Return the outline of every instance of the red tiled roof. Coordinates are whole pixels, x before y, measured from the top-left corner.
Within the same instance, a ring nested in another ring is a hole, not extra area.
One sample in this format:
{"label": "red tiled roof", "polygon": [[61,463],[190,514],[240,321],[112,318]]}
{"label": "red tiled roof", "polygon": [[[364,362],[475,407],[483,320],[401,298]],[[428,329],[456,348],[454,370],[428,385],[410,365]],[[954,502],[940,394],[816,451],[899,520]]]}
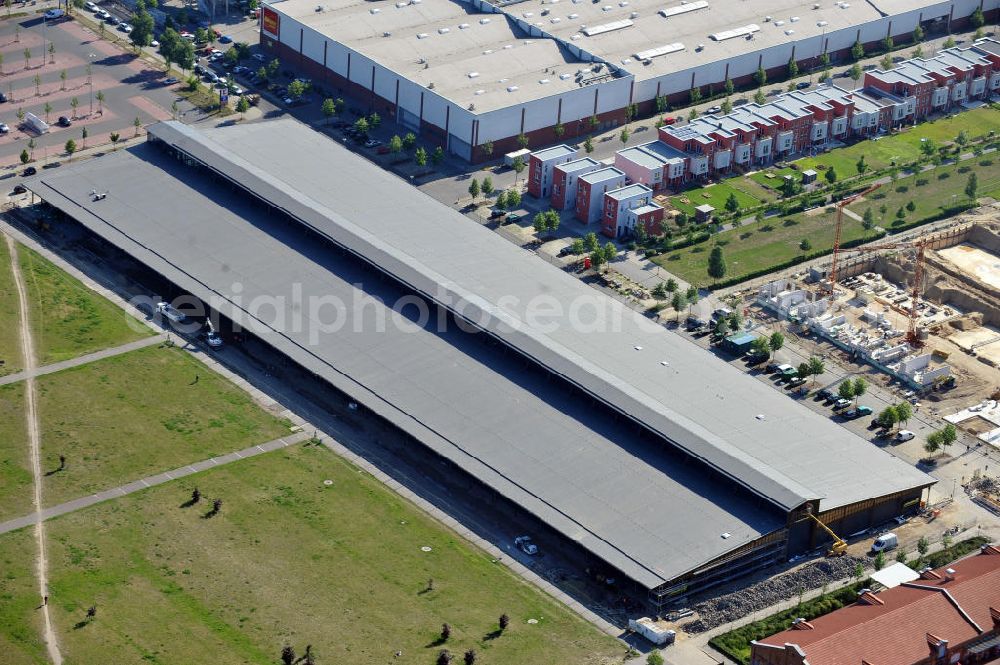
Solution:
{"label": "red tiled roof", "polygon": [[857,603],[813,620],[813,630],[787,630],[763,639],[761,643],[778,646],[791,643],[800,647],[811,665],[839,665],[860,663],[866,661],[880,665],[909,665],[928,657],[930,650],[925,635],[930,633],[955,645],[975,637],[979,632],[940,589],[945,589],[982,631],[990,631],[993,627],[989,607],[1000,608],[1000,554],[981,554],[950,565],[956,571],[955,580],[946,579],[945,568],[938,569],[941,580],[920,580],[884,591],[877,596],[885,605]]}

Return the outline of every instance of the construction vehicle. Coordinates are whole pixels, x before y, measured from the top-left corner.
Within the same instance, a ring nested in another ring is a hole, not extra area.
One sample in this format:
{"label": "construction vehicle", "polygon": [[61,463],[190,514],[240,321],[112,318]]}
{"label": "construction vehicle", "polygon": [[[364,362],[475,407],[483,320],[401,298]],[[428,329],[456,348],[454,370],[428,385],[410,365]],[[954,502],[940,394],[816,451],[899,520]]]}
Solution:
{"label": "construction vehicle", "polygon": [[844,210],[846,206],[871,193],[881,187],[881,183],[877,183],[861,191],[846,197],[837,203],[836,208],[836,216],[833,249],[831,264],[828,282],[828,288],[831,295],[834,293],[837,277],[838,263],[841,239]]}
{"label": "construction vehicle", "polygon": [[840,538],[838,535],[810,511],[805,514],[817,524],[833,539],[833,544],[825,556],[832,557],[838,557],[846,554],[847,546],[847,542]]}

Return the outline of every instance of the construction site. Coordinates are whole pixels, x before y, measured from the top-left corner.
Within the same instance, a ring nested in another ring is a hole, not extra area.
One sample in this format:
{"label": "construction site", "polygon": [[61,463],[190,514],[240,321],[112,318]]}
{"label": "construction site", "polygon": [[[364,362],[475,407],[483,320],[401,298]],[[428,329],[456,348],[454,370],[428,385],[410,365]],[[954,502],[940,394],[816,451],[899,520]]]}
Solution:
{"label": "construction site", "polygon": [[901,391],[926,403],[927,408],[989,444],[1000,445],[1000,411],[995,407],[1000,389],[997,368],[1000,364],[1000,210],[997,203],[960,216],[947,228],[897,241],[878,241],[856,249],[838,251],[830,263],[763,285],[756,294],[757,303],[804,332],[837,346],[854,360],[867,363],[882,372],[886,385],[897,384]]}

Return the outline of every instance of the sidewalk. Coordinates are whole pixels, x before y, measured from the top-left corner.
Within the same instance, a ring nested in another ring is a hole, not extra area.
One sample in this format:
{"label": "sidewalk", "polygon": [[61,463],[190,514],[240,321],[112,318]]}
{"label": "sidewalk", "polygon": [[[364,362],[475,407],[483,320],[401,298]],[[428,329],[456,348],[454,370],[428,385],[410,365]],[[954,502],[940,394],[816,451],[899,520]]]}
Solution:
{"label": "sidewalk", "polygon": [[29,371],[23,371],[0,378],[0,385],[15,383],[23,380],[53,373],[126,353],[164,342],[167,338],[165,332],[158,335],[122,345],[84,355],[68,360],[37,367]]}

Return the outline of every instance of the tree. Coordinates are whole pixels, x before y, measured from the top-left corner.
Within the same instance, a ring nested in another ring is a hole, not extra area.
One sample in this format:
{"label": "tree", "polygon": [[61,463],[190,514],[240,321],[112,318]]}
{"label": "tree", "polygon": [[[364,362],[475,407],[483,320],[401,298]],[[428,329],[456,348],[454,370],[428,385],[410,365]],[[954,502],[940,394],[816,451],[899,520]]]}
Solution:
{"label": "tree", "polygon": [[66,141],[64,148],[65,152],[69,155],[71,161],[74,153],[76,152],[77,148],[76,142],[72,139]]}
{"label": "tree", "polygon": [[911,200],[906,204],[906,210],[910,212],[911,212],[915,211],[916,207],[915,201]]}
{"label": "tree", "polygon": [[573,240],[571,246],[571,250],[574,255],[579,255],[584,253],[584,244],[582,238],[577,238]]}
{"label": "tree", "polygon": [[768,339],[768,344],[771,351],[775,352],[782,348],[784,343],[784,336],[781,332],[777,332],[777,331],[772,333]]}
{"label": "tree", "polygon": [[447,642],[451,634],[451,630],[449,624],[445,623],[442,626],[440,637],[440,640],[442,643]]}
{"label": "tree", "polygon": [[116,145],[119,141],[121,137],[119,133],[117,132],[112,132],[109,137],[113,145],[113,148],[116,149]]}
{"label": "tree", "polygon": [[905,551],[899,550],[896,555],[895,560],[900,563],[906,563],[906,559],[907,559]]}
{"label": "tree", "polygon": [[237,65],[240,59],[239,55],[239,51],[235,48],[229,48],[225,53],[223,59],[228,67],[233,67]]}
{"label": "tree", "polygon": [[826,171],[824,175],[825,178],[830,185],[834,184],[838,180],[838,175],[834,167],[830,166]]}
{"label": "tree", "polygon": [[529,138],[524,134],[522,133],[518,135],[517,140],[518,146],[522,149],[526,149],[529,144]]}
{"label": "tree", "polygon": [[903,425],[905,425],[912,416],[913,412],[911,405],[907,402],[903,401],[896,404],[893,408],[896,414],[897,422]]}
{"label": "tree", "polygon": [[654,298],[658,300],[663,300],[667,298],[668,294],[668,290],[666,284],[663,282],[659,282],[651,291],[651,293]]}
{"label": "tree", "polygon": [[23,149],[20,154],[20,160],[22,165],[26,164],[30,161],[30,157],[29,153],[27,149]]}
{"label": "tree", "polygon": [[762,89],[759,88],[754,94],[754,100],[756,104],[761,105],[766,104],[766,96]]}
{"label": "tree", "polygon": [[866,380],[862,377],[856,377],[853,382],[852,393],[856,404],[858,399],[865,394],[866,394],[868,385]]}
{"label": "tree", "polygon": [[977,197],[978,187],[978,178],[976,172],[974,171],[970,173],[964,192],[972,202],[975,203]]}
{"label": "tree", "polygon": [[721,317],[716,322],[713,332],[713,337],[717,340],[725,338],[729,333],[731,329],[729,321],[725,317]]}
{"label": "tree", "polygon": [[469,184],[468,191],[474,202],[480,193],[480,188],[479,181],[475,178],[473,178]]}
{"label": "tree", "polygon": [[484,196],[488,197],[492,195],[494,191],[494,188],[491,177],[488,175],[483,178],[481,186],[481,190]]}
{"label": "tree", "polygon": [[887,54],[880,59],[879,65],[882,70],[886,71],[892,69],[893,62],[891,55]]}
{"label": "tree", "polygon": [[520,174],[526,169],[526,164],[524,160],[520,155],[514,158],[512,164],[512,168],[515,172],[515,185]]}
{"label": "tree", "polygon": [[416,137],[412,132],[408,132],[402,139],[402,144],[404,149],[408,150],[413,149],[416,143]]}
{"label": "tree", "polygon": [[584,143],[584,148],[586,153],[589,154],[594,151],[594,147],[593,143],[592,138],[588,136]]}
{"label": "tree", "polygon": [[621,142],[623,145],[627,144],[631,134],[627,128],[623,128],[620,133],[619,137]]}
{"label": "tree", "polygon": [[88,131],[87,127],[83,127],[81,131],[81,136],[83,144],[83,148],[86,149],[86,138],[87,140],[89,134]]}
{"label": "tree", "polygon": [[475,665],[477,653],[472,647],[465,652],[463,657],[464,665]]}
{"label": "tree", "polygon": [[583,240],[586,251],[593,251],[599,249],[599,242],[595,232],[589,232],[584,236]]}
{"label": "tree", "polygon": [[700,87],[693,87],[689,93],[690,99],[690,103],[693,105],[699,103],[701,100],[702,96]]}
{"label": "tree", "polygon": [[918,43],[924,40],[924,31],[920,25],[918,24],[914,30],[912,35],[914,43]]}
{"label": "tree", "polygon": [[190,42],[180,38],[176,49],[173,54],[173,59],[181,69],[185,72],[193,68],[195,59],[194,45]]}
{"label": "tree", "polygon": [[946,448],[957,440],[957,428],[952,424],[948,422],[941,431],[942,439],[942,447]]}
{"label": "tree", "polygon": [[854,61],[862,60],[865,56],[865,52],[863,44],[857,39],[851,48],[851,55]]}
{"label": "tree", "polygon": [[862,155],[856,163],[856,169],[859,175],[863,175],[867,171],[869,167],[867,163],[864,155]]}
{"label": "tree", "polygon": [[[417,165],[421,167],[426,166],[428,157],[426,151],[423,147],[418,147],[414,154],[414,160]],[[359,122],[364,120],[362,117]]]}
{"label": "tree", "polygon": [[928,553],[929,549],[929,542],[925,536],[921,536],[917,544],[917,549],[920,556],[922,559]]}
{"label": "tree", "polygon": [[553,129],[556,138],[560,139],[564,136],[565,132],[565,126],[560,122],[558,122]]}
{"label": "tree", "polygon": [[876,571],[880,571],[884,567],[886,562],[884,553],[880,550],[876,555],[873,562],[874,567]]}
{"label": "tree", "polygon": [[863,229],[867,232],[871,231],[875,224],[875,220],[874,213],[870,207],[867,207],[863,215],[862,221],[862,225]]}
{"label": "tree", "polygon": [[451,654],[447,649],[444,649],[439,652],[436,662],[437,665],[449,665],[453,658]]}
{"label": "tree", "polygon": [[678,318],[680,313],[684,308],[687,304],[683,294],[675,292],[671,300],[671,306],[675,311]]}
{"label": "tree", "polygon": [[22,53],[24,57],[25,63],[25,69],[28,69],[30,67],[31,49],[25,48]]}
{"label": "tree", "polygon": [[975,28],[981,28],[985,23],[985,18],[983,13],[981,7],[977,7],[972,13],[969,18],[970,25]]}
{"label": "tree", "polygon": [[506,200],[506,191],[500,191],[494,203],[497,209],[501,210],[505,209],[507,205]]}
{"label": "tree", "polygon": [[878,424],[887,429],[890,429],[895,426],[898,421],[898,417],[896,409],[890,405],[880,412],[877,418]]}
{"label": "tree", "polygon": [[762,66],[759,66],[757,70],[754,75],[754,81],[757,83],[758,87],[763,87],[767,82],[767,76],[766,72]]}
{"label": "tree", "polygon": [[607,263],[613,260],[617,257],[617,249],[614,244],[609,240],[605,245],[603,249],[604,258]]}
{"label": "tree", "polygon": [[740,210],[740,205],[738,200],[735,194],[735,192],[731,192],[725,203],[725,209],[729,212],[735,214]]}
{"label": "tree", "polygon": [[142,0],[138,0],[136,4],[136,10],[132,17],[131,23],[132,29],[129,34],[129,38],[133,45],[139,48],[148,46],[152,39],[154,27],[154,22],[152,16],[146,11],[145,6]]}
{"label": "tree", "polygon": [[72,116],[75,120],[77,117],[77,110],[79,105],[79,101],[77,97],[73,97],[70,101],[70,103],[72,110]]}
{"label": "tree", "polygon": [[695,120],[698,116],[699,115],[697,109],[692,108],[689,113],[688,116],[688,120],[691,121]]}
{"label": "tree", "polygon": [[711,251],[708,263],[708,275],[718,281],[726,275],[727,267],[721,246],[715,246]]}
{"label": "tree", "polygon": [[363,117],[356,119],[353,126],[354,130],[360,135],[365,137],[368,133],[370,128],[367,119]]}
{"label": "tree", "polygon": [[678,287],[677,281],[672,277],[667,280],[665,287],[667,292],[673,293],[673,292],[677,291]]}
{"label": "tree", "polygon": [[664,659],[662,655],[659,650],[652,650],[648,655],[646,661],[647,665],[664,665]]}
{"label": "tree", "polygon": [[920,150],[922,154],[926,157],[930,157],[934,155],[937,151],[937,147],[932,140],[926,139],[928,140],[922,140],[920,144]]}
{"label": "tree", "polygon": [[332,117],[336,115],[336,104],[332,98],[328,98],[323,101],[321,107],[321,111],[322,115],[326,118],[328,122]]}
{"label": "tree", "polygon": [[141,117],[137,115],[133,121],[134,132],[134,136],[137,137],[142,126],[142,122]]}
{"label": "tree", "polygon": [[241,96],[237,102],[235,109],[240,113],[241,119],[244,119],[245,113],[250,107],[249,101],[247,100],[245,96]]}
{"label": "tree", "polygon": [[521,200],[521,196],[520,192],[516,189],[511,189],[506,192],[507,208],[514,209],[520,206]]}
{"label": "tree", "polygon": [[377,129],[380,125],[381,119],[378,113],[374,112],[368,117],[369,126],[373,129]]}
{"label": "tree", "polygon": [[838,388],[838,396],[843,399],[850,400],[854,398],[854,389],[853,382],[849,379],[841,383]]}
{"label": "tree", "polygon": [[689,286],[685,294],[685,299],[688,303],[689,313],[693,307],[699,300],[699,294],[697,288],[693,286]]}
{"label": "tree", "polygon": [[967,133],[965,130],[961,130],[957,136],[956,135],[955,142],[961,147],[965,147],[969,141]]}
{"label": "tree", "polygon": [[731,113],[733,109],[733,105],[728,96],[723,101],[721,105],[721,114],[727,115]]}
{"label": "tree", "polygon": [[599,270],[601,266],[605,261],[604,255],[602,250],[597,249],[589,253],[591,265],[594,270]]}
{"label": "tree", "polygon": [[36,96],[40,96],[40,89],[41,79],[40,75],[36,74],[33,78],[33,82],[35,86],[36,90]]}
{"label": "tree", "polygon": [[66,70],[61,70],[60,73],[61,87],[60,89],[64,91],[67,77],[67,73]]}
{"label": "tree", "polygon": [[793,56],[792,58],[789,59],[787,68],[788,70],[788,78],[793,79],[798,76],[799,70],[798,66]]}
{"label": "tree", "polygon": [[287,645],[282,648],[281,655],[281,660],[284,665],[292,665],[295,663],[296,659],[295,651],[293,647],[289,645]]}
{"label": "tree", "polygon": [[894,46],[894,42],[893,38],[889,35],[888,35],[882,40],[881,44],[884,51],[888,52],[892,50]]}
{"label": "tree", "polygon": [[49,120],[49,117],[52,110],[52,105],[48,102],[46,102],[43,108],[46,117],[46,121],[48,124]]}
{"label": "tree", "polygon": [[770,345],[767,337],[756,337],[751,344],[752,355],[759,357],[769,358],[771,353]]}
{"label": "tree", "polygon": [[[403,147],[402,139],[398,135],[394,135],[388,142],[388,147],[390,154],[396,155],[402,151]],[[477,187],[478,189],[478,182]]]}
{"label": "tree", "polygon": [[955,39],[950,35],[943,44],[943,48],[947,49],[954,48],[956,44]]}
{"label": "tree", "polygon": [[822,375],[825,370],[825,363],[820,357],[812,356],[807,360],[808,374],[815,378],[820,375]]}
{"label": "tree", "polygon": [[[302,97],[306,93],[308,85],[300,79],[295,79],[289,83],[287,87],[287,95],[294,100]],[[362,117],[358,120],[365,120],[366,132],[371,125],[369,121]]]}
{"label": "tree", "polygon": [[510,621],[509,616],[505,613],[499,617],[498,624],[499,628],[501,632],[505,630],[508,626]]}
{"label": "tree", "polygon": [[942,448],[942,436],[940,431],[934,431],[927,436],[924,444],[924,448],[927,453],[932,455]]}
{"label": "tree", "polygon": [[923,58],[924,54],[923,50],[921,46],[916,46],[918,47],[911,52],[911,58],[916,59]]}
{"label": "tree", "polygon": [[437,146],[434,150],[431,155],[431,160],[433,165],[437,166],[441,164],[445,159],[445,155],[442,146]]}

